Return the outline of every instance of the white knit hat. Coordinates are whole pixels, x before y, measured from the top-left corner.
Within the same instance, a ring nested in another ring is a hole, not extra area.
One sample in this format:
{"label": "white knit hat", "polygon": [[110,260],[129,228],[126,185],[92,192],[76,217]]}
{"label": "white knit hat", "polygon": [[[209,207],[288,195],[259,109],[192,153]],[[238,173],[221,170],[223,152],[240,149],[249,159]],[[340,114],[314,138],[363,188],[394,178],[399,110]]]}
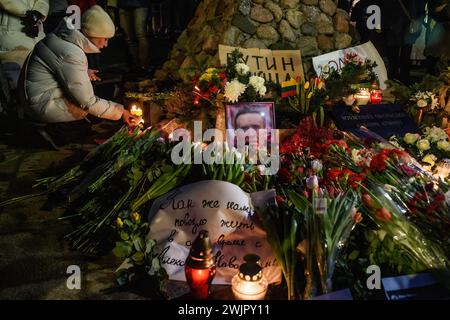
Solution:
{"label": "white knit hat", "polygon": [[83,14],[82,19],[81,27],[83,34],[89,37],[104,38],[110,38],[114,37],[115,31],[115,26],[112,20],[108,14],[98,5],[94,5]]}

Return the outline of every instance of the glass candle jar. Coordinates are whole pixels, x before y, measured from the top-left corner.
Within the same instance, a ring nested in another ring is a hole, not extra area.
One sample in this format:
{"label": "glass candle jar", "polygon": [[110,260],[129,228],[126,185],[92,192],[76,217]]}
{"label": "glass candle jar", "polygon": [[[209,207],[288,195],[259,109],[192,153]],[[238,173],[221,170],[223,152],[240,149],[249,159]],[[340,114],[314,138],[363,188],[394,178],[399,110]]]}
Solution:
{"label": "glass candle jar", "polygon": [[262,269],[260,263],[260,257],[254,254],[249,254],[244,257],[245,262],[240,266],[239,271],[232,279],[232,290],[234,295],[236,299],[241,300],[263,300],[267,292],[268,282],[264,275],[263,276]]}

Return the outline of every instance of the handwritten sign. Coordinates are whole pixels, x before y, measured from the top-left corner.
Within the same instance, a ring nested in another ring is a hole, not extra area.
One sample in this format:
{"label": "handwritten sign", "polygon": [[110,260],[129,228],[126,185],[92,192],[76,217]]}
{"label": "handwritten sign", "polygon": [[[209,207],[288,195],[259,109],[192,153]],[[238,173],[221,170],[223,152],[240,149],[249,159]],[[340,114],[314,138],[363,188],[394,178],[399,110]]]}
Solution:
{"label": "handwritten sign", "polygon": [[378,77],[380,82],[380,87],[382,90],[386,89],[385,81],[388,81],[387,71],[383,60],[373,44],[369,40],[369,42],[358,46],[340,50],[335,51],[313,58],[313,65],[317,75],[321,76],[321,68],[326,65],[339,71],[345,65],[344,58],[346,54],[352,52],[357,54],[361,58],[365,60],[369,59],[376,62],[377,66],[374,70]]}
{"label": "handwritten sign", "polygon": [[403,135],[409,132],[409,133],[420,132],[419,128],[404,110],[403,106],[399,105],[385,104],[380,104],[376,105],[370,105],[360,106],[360,112],[356,113],[349,106],[334,106],[332,112],[333,118],[338,128],[343,131],[349,131],[357,135],[361,135],[359,131],[362,126],[376,133],[384,138],[388,138],[395,134],[396,135]]}
{"label": "handwritten sign", "polygon": [[168,279],[185,281],[184,264],[192,244],[201,229],[207,230],[213,247],[217,269],[213,284],[230,284],[233,276],[237,273],[244,256],[249,253],[255,253],[260,256],[264,273],[270,283],[281,281],[281,274],[266,238],[266,234],[253,218],[253,203],[262,198],[261,193],[257,193],[255,197],[244,192],[236,185],[220,181],[202,181],[176,189],[155,201],[149,213],[150,229],[150,236],[156,240],[161,250],[160,259],[170,278]]}
{"label": "handwritten sign", "polygon": [[243,53],[244,62],[249,66],[251,72],[255,75],[263,77],[267,81],[272,81],[276,83],[280,83],[287,80],[294,79],[298,76],[303,78],[304,76],[301,54],[301,50],[274,50],[254,48],[242,48],[223,45],[219,45],[219,56],[221,65],[226,65],[228,55],[230,54],[236,49]]}

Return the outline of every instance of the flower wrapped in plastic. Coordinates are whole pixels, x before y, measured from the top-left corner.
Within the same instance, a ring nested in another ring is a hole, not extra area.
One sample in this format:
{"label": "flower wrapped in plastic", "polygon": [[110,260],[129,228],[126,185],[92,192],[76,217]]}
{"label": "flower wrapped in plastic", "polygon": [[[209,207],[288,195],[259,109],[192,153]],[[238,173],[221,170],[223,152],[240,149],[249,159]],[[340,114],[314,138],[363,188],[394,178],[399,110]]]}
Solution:
{"label": "flower wrapped in plastic", "polygon": [[294,192],[289,192],[289,196],[294,205],[304,214],[303,226],[302,230],[304,230],[303,241],[299,246],[299,250],[302,254],[304,258],[304,264],[306,283],[303,296],[306,300],[317,295],[329,293],[333,290],[333,284],[332,280],[336,264],[341,250],[345,245],[353,228],[360,220],[361,214],[357,212],[357,195],[351,191],[332,197],[325,192],[321,191],[312,193],[312,197],[309,199]]}
{"label": "flower wrapped in plastic", "polygon": [[446,287],[450,288],[450,263],[444,252],[443,248],[437,243],[433,241],[428,237],[424,235],[416,225],[407,219],[405,215],[404,208],[395,201],[391,195],[391,191],[386,191],[386,186],[376,184],[372,184],[367,188],[362,196],[362,201],[364,205],[362,208],[363,212],[373,220],[382,231],[386,232],[387,236],[391,237],[397,245],[406,250],[412,259],[422,264],[436,276]]}

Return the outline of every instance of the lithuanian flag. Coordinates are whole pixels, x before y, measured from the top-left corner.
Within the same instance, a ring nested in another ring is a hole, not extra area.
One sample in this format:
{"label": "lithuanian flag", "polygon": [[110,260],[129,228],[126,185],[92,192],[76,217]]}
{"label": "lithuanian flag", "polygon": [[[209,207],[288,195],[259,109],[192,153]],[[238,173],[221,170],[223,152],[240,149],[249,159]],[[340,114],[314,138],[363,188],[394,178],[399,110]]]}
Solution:
{"label": "lithuanian flag", "polygon": [[294,79],[287,81],[281,83],[281,94],[282,98],[291,97],[289,96],[294,96],[297,94],[298,82]]}

